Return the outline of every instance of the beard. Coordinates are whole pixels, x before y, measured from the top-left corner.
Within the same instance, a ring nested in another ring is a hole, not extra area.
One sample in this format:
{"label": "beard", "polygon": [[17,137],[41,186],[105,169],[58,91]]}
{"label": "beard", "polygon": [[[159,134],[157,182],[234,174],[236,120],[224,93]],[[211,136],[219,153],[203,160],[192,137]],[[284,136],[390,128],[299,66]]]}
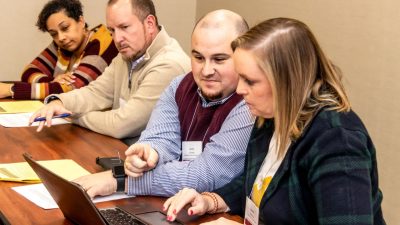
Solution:
{"label": "beard", "polygon": [[130,62],[134,61],[138,59],[145,54],[143,53],[145,52],[140,51],[136,53],[131,55],[125,55],[121,54],[123,59],[128,62]]}
{"label": "beard", "polygon": [[200,90],[202,95],[206,100],[213,101],[221,99],[223,97],[223,93],[222,92],[208,93],[207,93],[202,90]]}

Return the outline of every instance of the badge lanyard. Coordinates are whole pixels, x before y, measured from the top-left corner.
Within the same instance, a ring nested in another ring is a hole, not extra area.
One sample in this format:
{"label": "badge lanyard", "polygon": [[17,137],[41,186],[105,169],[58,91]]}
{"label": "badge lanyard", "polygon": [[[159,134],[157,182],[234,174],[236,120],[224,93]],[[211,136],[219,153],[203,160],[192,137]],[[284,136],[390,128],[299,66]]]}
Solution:
{"label": "badge lanyard", "polygon": [[[182,141],[182,161],[189,161],[193,160],[198,157],[202,153],[203,149],[203,145],[204,141],[209,129],[209,125],[202,139],[202,141]],[[186,135],[185,140],[187,140],[193,124],[194,120],[194,118],[196,115],[199,104],[199,102],[197,102],[194,113],[193,115]]]}

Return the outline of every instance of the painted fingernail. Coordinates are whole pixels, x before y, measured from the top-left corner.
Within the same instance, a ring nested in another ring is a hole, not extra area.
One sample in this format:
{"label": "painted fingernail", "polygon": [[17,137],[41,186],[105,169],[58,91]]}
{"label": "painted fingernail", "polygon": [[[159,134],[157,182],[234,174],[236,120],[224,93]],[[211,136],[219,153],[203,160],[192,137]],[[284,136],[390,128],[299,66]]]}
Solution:
{"label": "painted fingernail", "polygon": [[168,216],[167,219],[168,221],[172,221],[172,216]]}
{"label": "painted fingernail", "polygon": [[189,214],[190,216],[193,215],[193,211],[191,210],[189,210]]}

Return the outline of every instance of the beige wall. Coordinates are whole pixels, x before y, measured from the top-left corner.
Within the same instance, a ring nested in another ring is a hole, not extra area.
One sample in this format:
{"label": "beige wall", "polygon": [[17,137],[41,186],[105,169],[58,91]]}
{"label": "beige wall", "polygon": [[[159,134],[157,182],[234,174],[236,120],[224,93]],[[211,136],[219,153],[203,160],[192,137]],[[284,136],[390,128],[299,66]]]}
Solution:
{"label": "beige wall", "polygon": [[214,9],[227,8],[242,14],[252,25],[265,19],[275,17],[290,17],[300,19],[311,27],[325,51],[335,63],[341,67],[345,75],[345,84],[354,109],[364,121],[374,141],[377,150],[380,184],[384,194],[383,209],[387,224],[400,224],[400,162],[400,145],[397,139],[400,134],[400,102],[399,98],[400,88],[400,9],[400,2],[396,0],[376,1],[354,0],[350,1],[346,0],[325,1],[315,0],[282,0],[278,1],[270,0],[200,0],[197,6],[197,16]]}

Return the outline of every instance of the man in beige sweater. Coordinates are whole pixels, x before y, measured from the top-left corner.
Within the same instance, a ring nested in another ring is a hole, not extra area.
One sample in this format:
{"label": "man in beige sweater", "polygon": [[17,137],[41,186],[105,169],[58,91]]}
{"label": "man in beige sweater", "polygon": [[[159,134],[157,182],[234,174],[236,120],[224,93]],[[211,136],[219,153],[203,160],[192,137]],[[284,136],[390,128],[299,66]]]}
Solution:
{"label": "man in beige sweater", "polygon": [[106,10],[106,20],[108,28],[113,35],[113,39],[118,49],[119,54],[99,78],[83,88],[59,95],[51,95],[45,99],[45,106],[34,114],[30,119],[31,124],[36,117],[46,117],[46,121],[40,122],[37,131],[41,131],[45,124],[50,128],[52,116],[67,113],[71,113],[72,122],[99,133],[122,139],[128,137],[128,143],[134,142],[146,125],[152,110],[160,95],[173,78],[180,74],[184,74],[190,71],[190,61],[176,40],[170,37],[162,26],[159,27],[153,3],[151,0],[138,4],[136,0],[109,0]]}

